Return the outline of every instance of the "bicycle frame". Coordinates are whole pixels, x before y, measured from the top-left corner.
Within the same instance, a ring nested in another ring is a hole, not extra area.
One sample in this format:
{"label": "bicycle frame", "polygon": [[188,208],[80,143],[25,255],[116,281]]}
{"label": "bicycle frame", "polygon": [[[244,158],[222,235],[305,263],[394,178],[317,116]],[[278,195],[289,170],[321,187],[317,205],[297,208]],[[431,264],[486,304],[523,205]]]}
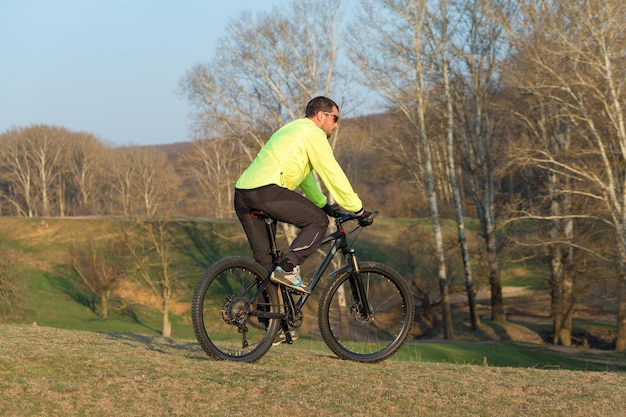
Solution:
{"label": "bicycle frame", "polygon": [[[331,272],[328,276],[332,276],[346,272],[351,272],[351,285],[355,301],[360,299],[360,308],[362,317],[369,319],[370,315],[370,310],[364,285],[360,277],[360,272],[355,250],[348,245],[346,233],[342,222],[356,218],[350,213],[343,213],[341,217],[335,219],[337,230],[323,238],[321,245],[332,242],[332,244],[318,267],[313,274],[309,283],[311,290],[316,287],[337,253],[341,251],[348,261],[345,265]],[[243,311],[249,310],[250,315],[255,315],[260,317],[288,319],[286,313],[275,314],[248,309],[261,294],[270,281],[270,274],[257,287],[257,292],[247,304]],[[254,217],[265,221],[273,260],[277,263],[280,254],[276,242],[276,238],[273,232],[272,224],[275,220],[262,213],[253,213]],[[294,303],[291,293],[287,292],[284,286],[279,285],[283,293],[283,303],[289,303],[293,314],[301,310],[311,294],[302,293],[298,300]]]}

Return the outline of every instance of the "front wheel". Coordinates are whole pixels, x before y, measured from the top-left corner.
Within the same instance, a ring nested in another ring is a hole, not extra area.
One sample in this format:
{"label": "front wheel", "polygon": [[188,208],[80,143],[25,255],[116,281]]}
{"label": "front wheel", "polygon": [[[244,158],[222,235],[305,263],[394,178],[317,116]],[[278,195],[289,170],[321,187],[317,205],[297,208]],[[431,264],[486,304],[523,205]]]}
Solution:
{"label": "front wheel", "polygon": [[193,327],[197,339],[204,351],[215,359],[248,362],[257,361],[269,350],[278,327],[279,304],[275,285],[267,285],[258,298],[253,299],[259,285],[268,275],[267,271],[251,259],[240,257],[229,257],[219,261],[206,270],[195,288],[191,311]]}
{"label": "front wheel", "polygon": [[328,347],[340,358],[361,362],[374,363],[382,361],[396,353],[405,342],[413,322],[414,304],[409,288],[403,278],[392,268],[376,262],[361,262],[360,267],[360,274],[369,306],[369,314],[363,314],[362,304],[351,272],[344,273],[336,277],[323,292],[320,301],[318,315],[321,334]]}

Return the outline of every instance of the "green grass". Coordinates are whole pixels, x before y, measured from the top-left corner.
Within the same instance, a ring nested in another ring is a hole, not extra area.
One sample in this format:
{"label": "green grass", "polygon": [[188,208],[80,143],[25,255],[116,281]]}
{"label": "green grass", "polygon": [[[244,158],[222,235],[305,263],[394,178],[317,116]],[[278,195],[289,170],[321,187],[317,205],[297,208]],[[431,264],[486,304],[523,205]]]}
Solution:
{"label": "green grass", "polygon": [[508,342],[476,342],[455,341],[451,342],[425,343],[416,342],[405,346],[397,360],[411,360],[415,358],[422,362],[449,363],[463,365],[472,365],[545,369],[562,369],[584,371],[594,371],[605,372],[626,370],[626,354],[611,352],[601,354],[582,351],[575,354],[565,354],[546,346]]}
{"label": "green grass", "polygon": [[[40,326],[96,332],[115,332],[156,337],[160,335],[162,320],[160,312],[155,309],[139,305],[120,311],[111,308],[107,321],[98,316],[98,302],[89,295],[66,267],[70,246],[79,244],[89,238],[107,236],[109,223],[92,219],[46,219],[44,224],[39,219],[7,218],[0,217],[0,250],[15,252],[20,268],[21,285],[25,290],[20,301],[22,312],[19,323],[31,324],[35,322]],[[544,346],[516,344],[503,339],[480,342],[469,341],[409,343],[394,357],[393,361],[483,365],[503,367],[529,367],[543,369],[561,369],[603,371],[623,369],[619,363],[625,359],[623,355],[615,352],[605,352],[586,358],[584,349],[575,354],[550,350]],[[189,303],[196,283],[205,268],[216,260],[228,255],[249,255],[247,244],[237,221],[206,221],[187,219],[172,225],[176,229],[175,242],[179,250],[175,262],[175,268],[187,289],[181,293],[182,301]],[[356,243],[364,259],[371,259],[389,263],[398,269],[402,269],[397,257],[380,250],[381,242],[392,242],[408,221],[381,218],[382,227],[365,230]],[[171,314],[173,338],[195,342],[189,311],[179,315]],[[514,264],[510,268],[518,275],[506,283],[527,284],[532,288],[540,280],[541,272],[530,265],[523,269]],[[308,338],[306,330],[297,343],[305,349],[325,354],[329,351],[321,341]],[[579,319],[574,323],[577,329],[614,329],[614,325]],[[316,304],[313,311],[307,313],[307,320],[316,321]],[[456,321],[467,319],[466,313],[455,312]]]}
{"label": "green grass", "polygon": [[[576,355],[566,355],[533,345],[502,342],[466,342],[462,341],[444,342],[408,342],[392,359],[396,361],[464,364],[512,367],[530,367],[542,369],[562,369],[592,371],[603,371],[626,370],[618,361],[626,361],[626,355],[614,352],[605,352],[592,358],[582,357],[583,351]],[[134,314],[112,311],[109,319],[103,320],[81,301],[81,297],[88,297],[75,287],[73,283],[55,276],[35,271],[28,274],[33,297],[25,312],[29,323],[35,322],[40,326],[100,332],[119,332],[139,334],[155,337],[160,334],[161,316],[159,312],[139,306],[135,308]],[[195,341],[189,317],[172,315],[172,336],[181,339]],[[327,354],[328,350],[321,340],[302,336],[296,343],[299,348]]]}
{"label": "green grass", "polygon": [[[566,352],[548,346],[500,341],[456,341],[422,341],[408,342],[393,356],[389,360],[393,362],[426,363],[446,363],[450,364],[544,369],[557,369],[581,371],[614,372],[626,371],[626,353],[615,352],[611,351],[603,352],[579,350]],[[332,354],[322,340],[306,336],[298,338],[292,346],[284,346],[298,350],[316,352],[321,355]]]}
{"label": "green grass", "polygon": [[[123,311],[110,310],[107,321],[98,316],[93,301],[66,266],[69,246],[107,233],[103,222],[91,219],[46,219],[46,226],[36,219],[0,219],[0,250],[16,256],[23,289],[20,325],[0,324],[0,416],[106,416],[281,415],[291,413],[306,416],[364,415],[371,416],[419,415],[432,416],[561,416],[620,415],[626,407],[626,354],[622,352],[559,348],[542,344],[515,343],[507,339],[509,328],[522,327],[520,323],[493,323],[483,318],[476,340],[445,340],[409,341],[393,357],[383,363],[367,365],[337,359],[319,338],[310,337],[316,321],[316,304],[308,311],[297,342],[272,348],[257,364],[212,361],[201,349],[194,336],[188,311],[179,315],[171,314],[173,338],[160,338],[161,316],[157,310],[138,305]],[[187,303],[202,271],[215,260],[228,255],[250,255],[237,221],[188,221],[177,223],[175,267],[188,289],[180,294]],[[382,227],[364,231],[356,243],[362,258],[383,261],[402,271],[401,257],[380,251],[405,227],[404,222],[383,218]],[[543,273],[531,265],[506,265],[507,283],[537,288]],[[576,318],[576,329],[614,330],[614,324]],[[456,325],[468,320],[466,311],[454,311]],[[530,295],[516,300],[526,305],[534,297]]]}

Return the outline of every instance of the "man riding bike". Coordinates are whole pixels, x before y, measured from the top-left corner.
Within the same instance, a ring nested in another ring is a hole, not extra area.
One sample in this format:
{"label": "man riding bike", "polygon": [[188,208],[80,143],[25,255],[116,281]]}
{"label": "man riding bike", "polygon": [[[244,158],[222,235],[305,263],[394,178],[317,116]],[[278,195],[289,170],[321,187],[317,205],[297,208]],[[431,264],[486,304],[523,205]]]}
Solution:
{"label": "man riding bike", "polygon": [[[285,285],[305,293],[310,293],[310,289],[302,282],[298,267],[318,249],[329,225],[328,216],[333,216],[335,211],[319,188],[311,171],[315,171],[337,203],[345,209],[356,213],[362,226],[372,224],[371,213],[364,210],[362,202],[354,191],[344,172],[336,160],[328,140],[338,127],[339,109],[336,103],[327,97],[320,96],[312,99],[306,106],[305,117],[288,123],[274,133],[260,151],[249,167],[243,172],[236,184],[234,199],[235,210],[245,232],[255,260],[269,272],[273,270],[271,281]],[[275,267],[270,252],[270,244],[264,223],[250,216],[255,211],[261,211],[276,220],[296,226],[300,230],[288,249]],[[299,187],[305,196],[295,191]]]}

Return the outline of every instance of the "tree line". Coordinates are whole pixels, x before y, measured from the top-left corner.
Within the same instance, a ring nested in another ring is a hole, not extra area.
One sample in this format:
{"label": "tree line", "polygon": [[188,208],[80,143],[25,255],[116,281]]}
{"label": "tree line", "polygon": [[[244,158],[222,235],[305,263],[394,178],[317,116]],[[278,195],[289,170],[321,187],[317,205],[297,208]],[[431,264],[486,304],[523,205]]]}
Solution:
{"label": "tree line", "polygon": [[[3,215],[39,216],[92,214],[151,217],[163,213],[233,218],[231,201],[234,181],[272,132],[287,121],[302,116],[304,103],[320,93],[339,101],[344,120],[330,143],[367,207],[379,208],[389,217],[428,217],[432,224],[433,269],[446,337],[454,338],[449,303],[452,258],[461,260],[463,285],[468,298],[473,329],[480,323],[476,310],[476,282],[489,282],[492,320],[507,320],[500,273],[509,247],[523,248],[522,253],[548,265],[553,344],[571,345],[574,313],[583,302],[600,297],[617,312],[616,349],[626,349],[626,128],[625,123],[626,35],[621,27],[626,18],[626,6],[619,0],[510,1],[506,0],[364,0],[339,4],[326,0],[305,0],[257,14],[246,12],[230,22],[211,59],[188,70],[180,82],[180,92],[195,106],[194,139],[173,153],[150,147],[109,148],[92,135],[49,126],[33,126],[13,129],[0,136],[0,210]],[[469,218],[477,219],[483,244],[478,257],[468,246],[465,221]],[[447,249],[440,219],[454,217],[457,227],[457,255]],[[355,92],[364,89],[380,98],[366,115],[357,116],[369,101]],[[430,294],[420,282],[417,267],[413,279],[417,294]]]}

